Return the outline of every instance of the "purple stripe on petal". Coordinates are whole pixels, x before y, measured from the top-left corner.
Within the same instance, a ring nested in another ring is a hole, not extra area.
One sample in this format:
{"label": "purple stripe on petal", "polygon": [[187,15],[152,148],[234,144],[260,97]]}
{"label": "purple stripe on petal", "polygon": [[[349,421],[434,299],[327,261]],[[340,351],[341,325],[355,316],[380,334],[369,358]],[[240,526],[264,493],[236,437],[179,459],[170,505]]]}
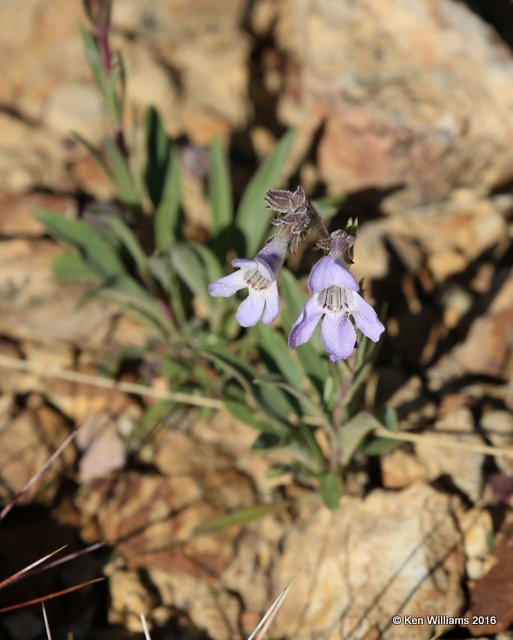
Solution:
{"label": "purple stripe on petal", "polygon": [[239,290],[247,286],[244,277],[244,271],[239,270],[231,274],[220,279],[209,285],[208,290],[210,295],[221,297],[229,297]]}
{"label": "purple stripe on petal", "polygon": [[278,316],[279,310],[279,297],[278,290],[276,282],[273,282],[271,286],[264,292],[265,303],[265,307],[262,319],[265,324],[269,324]]}
{"label": "purple stripe on petal", "polygon": [[239,259],[234,259],[231,263],[233,267],[238,267],[244,270],[256,269],[257,268],[257,264],[255,260],[253,259],[237,258]]}
{"label": "purple stripe on petal", "polygon": [[290,348],[294,348],[308,341],[311,337],[323,312],[322,308],[318,302],[318,297],[315,293],[306,303],[300,315],[295,322],[290,332],[288,340],[288,344]]}
{"label": "purple stripe on petal", "polygon": [[263,293],[254,291],[250,289],[248,297],[239,305],[236,315],[236,318],[239,324],[244,327],[254,326],[258,322],[262,315],[265,303],[265,297]]}
{"label": "purple stripe on petal", "polygon": [[384,325],[380,321],[374,309],[358,294],[354,294],[355,307],[353,311],[353,315],[356,326],[360,331],[372,341],[377,342],[385,329]]}
{"label": "purple stripe on petal", "polygon": [[330,315],[326,315],[321,326],[321,338],[324,345],[329,354],[332,361],[349,358],[354,349],[356,341],[356,333],[350,321],[347,317],[339,317]]}
{"label": "purple stripe on petal", "polygon": [[358,291],[359,287],[353,275],[347,269],[340,265],[330,256],[325,256],[314,265],[309,277],[308,286],[311,291],[321,291],[334,285],[344,289],[349,289],[354,291]]}

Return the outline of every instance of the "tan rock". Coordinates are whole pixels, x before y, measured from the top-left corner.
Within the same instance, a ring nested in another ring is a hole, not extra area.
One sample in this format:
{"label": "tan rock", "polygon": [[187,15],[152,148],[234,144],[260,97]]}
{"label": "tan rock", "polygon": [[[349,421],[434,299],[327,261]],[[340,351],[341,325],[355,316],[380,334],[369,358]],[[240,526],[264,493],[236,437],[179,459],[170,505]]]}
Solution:
{"label": "tan rock", "polygon": [[430,639],[434,631],[427,624],[417,627],[391,624],[391,617],[398,612],[421,616],[442,610],[448,615],[459,614],[464,601],[460,583],[463,572],[463,554],[460,546],[460,535],[454,524],[452,514],[458,503],[422,484],[417,484],[404,491],[393,493],[375,491],[364,501],[348,497],[343,498],[339,511],[331,515],[324,507],[303,515],[300,522],[287,535],[283,543],[283,551],[273,571],[274,592],[278,593],[294,577],[291,592],[273,625],[273,634],[277,636],[292,636],[298,639],[351,637],[355,640],[380,636],[386,639]]}
{"label": "tan rock", "polygon": [[491,29],[462,3],[441,0],[397,1],[377,4],[371,0],[349,3],[327,0],[316,1],[281,2],[277,32],[279,44],[291,53],[300,69],[290,65],[287,94],[282,99],[302,106],[303,121],[324,119],[318,155],[321,175],[333,194],[372,187],[387,188],[405,184],[406,189],[390,198],[402,212],[415,203],[427,202],[444,197],[456,186],[495,185],[511,177],[512,153],[508,140],[513,126],[511,116],[513,62],[510,51],[500,43]]}
{"label": "tan rock", "polygon": [[62,251],[55,243],[45,240],[9,240],[0,244],[0,306],[2,310],[0,317],[0,332],[11,338],[46,342],[53,341],[63,341],[79,344],[100,345],[108,333],[113,314],[112,307],[94,300],[85,307],[77,308],[78,302],[86,291],[83,285],[58,283],[54,279],[51,268],[53,261]]}
{"label": "tan rock", "polygon": [[[65,418],[41,402],[41,398],[32,396],[32,405],[15,415],[11,414],[0,432],[0,494],[4,503],[20,490],[43,466],[69,433]],[[67,447],[59,457],[45,472],[42,481],[36,482],[24,496],[19,500],[20,504],[35,502],[48,504],[54,499],[61,485],[64,471],[73,465],[75,455],[72,447]]]}
{"label": "tan rock", "polygon": [[61,213],[67,217],[74,217],[76,210],[76,203],[73,197],[62,195],[53,195],[42,192],[34,192],[26,194],[6,196],[0,199],[0,236],[42,236],[45,232],[43,226],[32,215],[35,210],[47,210]]}
{"label": "tan rock", "polygon": [[[454,449],[434,446],[428,443],[424,444],[416,443],[415,449],[418,459],[426,471],[427,480],[434,480],[444,475],[449,476],[455,485],[475,502],[480,496],[482,488],[482,478],[481,469],[485,458],[484,454],[463,450],[456,452]],[[427,438],[432,434],[436,437],[454,442],[460,441],[467,444],[484,444],[483,440],[476,432],[472,413],[465,406],[450,412],[436,422],[433,429],[426,433]]]}
{"label": "tan rock", "polygon": [[513,374],[513,271],[510,270],[485,313],[477,318],[472,325],[464,343],[456,347],[449,358],[466,373],[481,374],[509,379]]}

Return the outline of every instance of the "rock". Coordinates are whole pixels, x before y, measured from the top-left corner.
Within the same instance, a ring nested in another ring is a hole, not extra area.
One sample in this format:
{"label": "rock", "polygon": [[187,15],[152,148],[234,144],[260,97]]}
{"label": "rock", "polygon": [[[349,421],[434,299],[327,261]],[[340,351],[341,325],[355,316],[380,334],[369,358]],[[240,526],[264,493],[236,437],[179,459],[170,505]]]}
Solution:
{"label": "rock", "polygon": [[2,139],[0,143],[0,193],[20,194],[35,187],[47,187],[65,190],[70,186],[63,164],[55,161],[55,156],[61,154],[62,150],[49,132],[38,126],[29,124],[18,118],[8,114],[0,112],[0,129],[2,133]]}
{"label": "rock", "polygon": [[485,375],[507,379],[511,379],[513,372],[513,270],[510,270],[505,276],[504,280],[484,314],[476,318],[472,325],[464,343],[453,350],[449,357],[466,373]]}
{"label": "rock", "polygon": [[394,217],[387,225],[387,233],[392,238],[403,237],[421,247],[427,257],[428,265],[436,281],[441,282],[450,276],[463,270],[484,252],[504,240],[507,231],[505,213],[513,205],[513,198],[508,201],[470,198],[463,201],[451,199],[441,203],[432,204],[409,211],[398,217]]}
{"label": "rock", "polygon": [[[6,416],[0,432],[0,491],[1,499],[4,503],[20,490],[34,474],[40,471],[49,458],[69,434],[68,425],[62,416],[43,402],[40,396],[33,395],[28,406],[24,410]],[[74,462],[75,454],[72,447],[67,447],[53,464],[47,469],[40,481],[35,483],[19,501],[20,505],[35,502],[46,504],[52,503],[61,485],[63,470],[71,468]]]}
{"label": "rock", "polygon": [[[482,488],[482,475],[481,470],[485,458],[484,454],[462,450],[455,455],[455,449],[433,446],[428,443],[424,444],[415,443],[416,454],[419,461],[425,469],[427,481],[431,481],[445,475],[451,478],[452,482],[474,502],[480,497]],[[465,406],[448,413],[436,422],[432,430],[426,434],[427,439],[432,433],[434,437],[442,439],[446,438],[452,442],[459,441],[469,444],[485,444],[482,439],[475,431],[474,422],[471,411]]]}
{"label": "rock", "polygon": [[427,624],[422,626],[392,625],[391,619],[398,611],[415,616],[423,616],[441,610],[447,615],[458,615],[465,600],[460,585],[464,569],[459,533],[454,524],[452,513],[460,508],[457,502],[419,482],[406,490],[395,493],[375,491],[364,501],[344,496],[338,513],[332,514],[320,507],[302,515],[300,522],[288,532],[282,544],[282,552],[272,573],[274,593],[278,593],[294,577],[291,592],[273,625],[272,634],[277,637],[332,639],[343,637],[358,639],[377,637],[388,639],[430,639],[434,630]]}
{"label": "rock", "polygon": [[65,138],[73,133],[78,133],[94,145],[99,143],[104,132],[105,118],[105,111],[102,98],[95,86],[82,82],[70,82],[56,85],[49,95],[43,110],[42,119],[45,124],[57,134]]}
{"label": "rock", "polygon": [[78,446],[82,451],[82,456],[79,463],[79,481],[84,483],[96,478],[104,476],[117,469],[123,468],[126,460],[126,453],[124,444],[119,435],[115,423],[108,414],[92,413],[80,427],[76,440]]}
{"label": "rock", "polygon": [[28,194],[6,196],[0,199],[0,236],[42,236],[45,232],[44,226],[31,215],[38,210],[48,210],[60,213],[66,217],[75,217],[77,206],[74,198],[64,195],[55,195],[42,192],[33,192]]}
{"label": "rock", "polygon": [[466,566],[468,575],[471,580],[476,580],[480,578],[484,571],[485,561],[490,557],[489,544],[490,537],[493,533],[493,524],[492,519],[488,511],[477,509],[472,509],[461,516],[460,520],[461,526],[464,536],[464,548],[467,559]]}
{"label": "rock", "polygon": [[443,198],[457,186],[479,185],[483,190],[512,178],[513,154],[509,140],[513,127],[510,105],[513,99],[513,62],[510,51],[500,43],[493,30],[461,3],[444,0],[396,0],[378,5],[370,0],[348,3],[326,0],[311,2],[281,2],[277,33],[278,44],[294,57],[287,78],[288,90],[282,101],[292,105],[289,109],[281,108],[281,114],[294,113],[294,104],[301,104],[299,125],[311,120],[324,121],[318,154],[321,175],[331,193],[343,193],[369,187],[385,189],[404,185],[406,190],[389,198],[401,212],[410,206]]}
{"label": "rock", "polygon": [[[513,532],[513,526],[510,519],[503,524],[498,535],[494,553],[496,562],[488,572],[480,578],[472,590],[469,617],[476,616],[481,617],[481,623],[469,625],[469,630],[472,636],[483,634],[490,634],[505,631],[510,625],[513,620],[513,607],[512,603],[513,585],[513,550],[511,546],[511,539]],[[491,616],[495,616],[495,620],[491,620]]]}
{"label": "rock", "polygon": [[162,111],[165,122],[169,122],[173,131],[186,132],[194,143],[203,144],[210,141],[207,134],[226,132],[226,125],[242,127],[249,117],[249,103],[246,96],[248,77],[247,60],[249,49],[248,40],[239,27],[245,8],[245,0],[231,0],[220,2],[211,2],[203,0],[182,4],[169,0],[157,3],[147,1],[122,0],[114,5],[114,24],[125,31],[138,33],[140,43],[155,52],[168,68],[177,70],[179,78],[176,82],[181,94],[180,105],[178,109],[171,104],[154,103]]}
{"label": "rock", "polygon": [[[482,418],[480,426],[487,438],[493,446],[509,449],[513,447],[513,416],[511,412],[506,410],[494,410],[485,413]],[[513,459],[497,456],[495,462],[498,468],[505,474],[513,475]]]}
{"label": "rock", "polygon": [[403,489],[419,481],[426,479],[426,470],[423,464],[418,460],[416,456],[401,449],[398,449],[382,457],[380,461],[383,487],[389,489]]}
{"label": "rock", "polygon": [[62,341],[85,345],[101,345],[107,338],[114,311],[109,305],[96,301],[92,301],[82,308],[77,308],[79,302],[86,291],[83,284],[55,282],[51,269],[52,261],[63,252],[55,243],[45,240],[9,240],[0,244],[0,306],[2,310],[0,317],[0,333],[10,338],[45,342]]}
{"label": "rock", "polygon": [[137,571],[124,571],[119,569],[112,572],[109,583],[111,598],[111,604],[108,617],[111,624],[124,624],[126,628],[135,633],[141,633],[141,628],[140,613],[149,618],[156,603],[155,600],[143,584]]}

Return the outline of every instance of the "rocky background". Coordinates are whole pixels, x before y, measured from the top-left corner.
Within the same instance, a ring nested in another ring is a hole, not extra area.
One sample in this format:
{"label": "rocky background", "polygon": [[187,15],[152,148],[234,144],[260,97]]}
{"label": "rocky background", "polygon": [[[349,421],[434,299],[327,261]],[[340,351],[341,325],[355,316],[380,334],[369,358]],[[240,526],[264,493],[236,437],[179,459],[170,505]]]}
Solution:
{"label": "rocky background", "polygon": [[[185,208],[191,228],[205,235],[210,214],[204,188],[207,143],[218,136],[229,152],[237,198],[254,170],[289,126],[300,133],[285,169],[289,186],[301,183],[310,195],[345,195],[339,220],[358,215],[361,224],[354,269],[378,304],[388,306],[387,334],[377,362],[376,398],[397,408],[402,427],[462,442],[513,449],[513,8],[512,0],[114,0],[113,42],[125,60],[132,127],[153,104],[179,147],[185,179]],[[53,591],[105,573],[109,580],[48,606],[54,637],[113,639],[141,637],[140,611],[153,623],[152,637],[233,639],[247,636],[276,595],[295,577],[294,587],[272,630],[272,636],[302,639],[430,639],[435,631],[430,625],[392,626],[392,615],[484,616],[475,625],[438,625],[443,638],[510,638],[513,619],[513,460],[422,443],[404,447],[376,461],[374,472],[346,495],[335,516],[314,501],[302,508],[280,509],[253,524],[195,537],[194,528],[216,514],[297,495],[300,489],[265,478],[266,461],[248,451],[255,434],[220,411],[208,420],[195,410],[177,409],[147,445],[137,452],[126,451],[122,437],[141,416],[147,399],[16,371],[3,366],[0,373],[0,503],[13,494],[43,463],[75,425],[86,423],[80,438],[0,526],[0,579],[66,543],[70,551],[104,539],[109,547],[32,579],[19,590],[0,592],[0,606]],[[149,340],[146,330],[99,301],[77,308],[83,288],[53,282],[50,263],[62,250],[30,215],[37,208],[78,217],[87,202],[112,198],[110,185],[70,133],[77,132],[96,143],[106,134],[107,120],[86,63],[78,30],[86,22],[79,0],[3,0],[0,4],[0,240],[0,354],[95,375],[108,353]],[[11,640],[43,638],[42,616],[38,607],[0,617],[0,637]]]}

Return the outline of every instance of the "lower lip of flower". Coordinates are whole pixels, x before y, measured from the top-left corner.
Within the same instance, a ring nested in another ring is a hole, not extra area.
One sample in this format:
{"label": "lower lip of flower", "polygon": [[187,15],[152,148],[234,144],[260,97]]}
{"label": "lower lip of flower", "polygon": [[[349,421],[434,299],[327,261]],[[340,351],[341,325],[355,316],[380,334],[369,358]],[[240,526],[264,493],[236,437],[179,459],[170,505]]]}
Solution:
{"label": "lower lip of flower", "polygon": [[257,291],[267,289],[271,285],[271,281],[264,277],[259,271],[255,269],[250,271],[245,274],[245,280],[249,287]]}

